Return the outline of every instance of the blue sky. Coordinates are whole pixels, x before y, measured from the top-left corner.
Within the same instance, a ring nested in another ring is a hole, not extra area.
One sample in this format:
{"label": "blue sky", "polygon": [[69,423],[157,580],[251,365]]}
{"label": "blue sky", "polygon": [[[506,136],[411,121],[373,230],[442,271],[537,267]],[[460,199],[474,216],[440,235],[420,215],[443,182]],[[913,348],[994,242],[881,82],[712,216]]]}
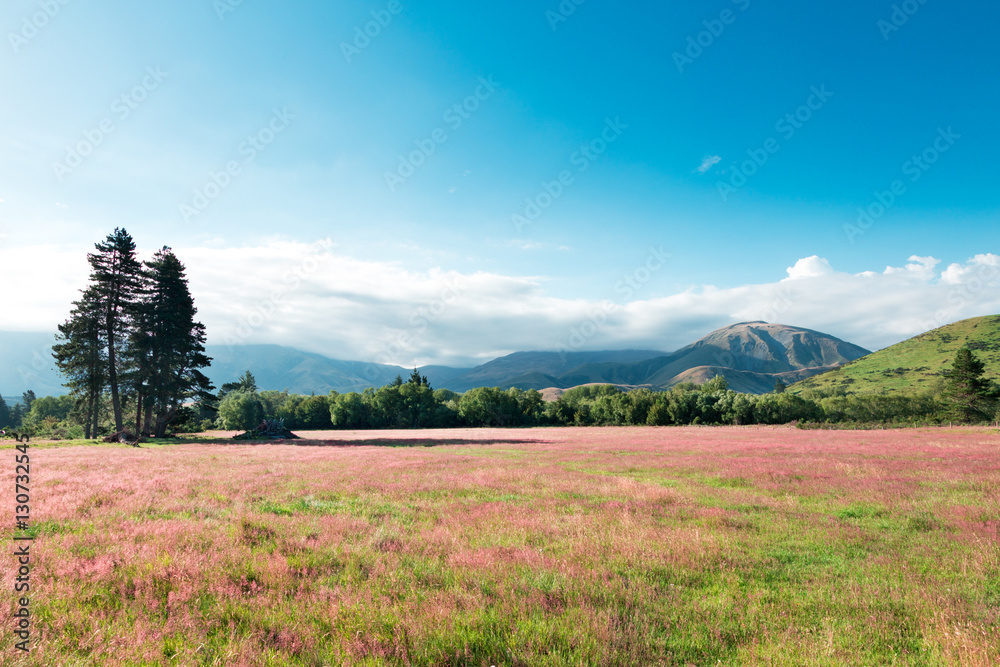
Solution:
{"label": "blue sky", "polygon": [[[50,330],[64,317],[85,267],[73,262],[116,226],[126,226],[147,252],[165,244],[188,250],[193,289],[212,336],[245,315],[262,296],[239,279],[257,249],[271,247],[287,263],[254,270],[274,282],[319,238],[335,242],[334,258],[282,302],[281,309],[309,308],[364,333],[355,337],[303,321],[295,331],[268,323],[256,329],[253,342],[282,342],[354,358],[378,354],[363,343],[408,328],[401,315],[432,303],[445,276],[483,277],[482,293],[466,293],[469,308],[454,305],[404,350],[399,361],[459,361],[521,348],[551,349],[599,303],[613,302],[621,318],[587,340],[586,347],[642,345],[666,349],[744,314],[745,297],[716,301],[705,293],[758,294],[750,311],[768,313],[780,282],[796,276],[818,281],[781,315],[873,348],[921,331],[929,313],[884,311],[901,298],[882,284],[869,290],[886,301],[832,301],[860,274],[914,265],[910,257],[934,258],[939,269],[919,275],[928,311],[939,298],[944,319],[997,312],[991,290],[979,289],[958,300],[951,293],[957,277],[994,264],[1000,61],[994,42],[1000,11],[994,3],[907,2],[771,3],[749,0],[680,3],[530,2],[488,3],[185,0],[149,6],[94,0],[8,1],[0,12],[0,87],[0,248],[10,280],[23,258],[60,257],[65,271],[42,282],[43,302],[16,304],[31,317],[0,322],[0,328]],[[627,296],[615,287],[647,262],[651,248],[671,256]],[[232,276],[213,274],[211,252],[224,253],[240,268]],[[337,289],[347,265],[371,279],[347,292]],[[484,342],[484,334],[502,323],[528,333]],[[897,320],[891,325],[861,321],[867,311]],[[544,204],[526,225],[527,199]],[[859,208],[879,213],[858,227]],[[476,303],[494,303],[497,313],[477,312]],[[658,317],[625,316],[658,307]],[[677,297],[701,294],[682,309]],[[399,172],[400,158],[420,166]],[[74,149],[90,153],[75,166]]]}

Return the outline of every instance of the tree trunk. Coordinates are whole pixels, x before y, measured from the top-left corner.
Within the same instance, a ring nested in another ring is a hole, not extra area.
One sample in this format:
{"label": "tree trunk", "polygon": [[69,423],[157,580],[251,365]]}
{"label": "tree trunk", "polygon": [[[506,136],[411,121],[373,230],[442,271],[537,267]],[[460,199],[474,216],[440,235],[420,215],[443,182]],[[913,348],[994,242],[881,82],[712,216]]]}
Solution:
{"label": "tree trunk", "polygon": [[142,435],[147,438],[151,437],[152,424],[153,402],[148,400],[145,409],[144,423],[142,431]]}
{"label": "tree trunk", "polygon": [[136,439],[140,436],[142,424],[143,408],[143,396],[141,388],[137,388],[137,394],[136,398],[137,404],[135,420],[135,428],[134,432]]}
{"label": "tree trunk", "polygon": [[166,428],[175,411],[171,410],[169,411],[161,411],[157,418],[156,435],[157,438],[161,438],[165,437]]}
{"label": "tree trunk", "polygon": [[116,359],[114,329],[115,317],[113,313],[116,308],[113,305],[109,307],[109,312],[107,318],[108,354],[108,377],[112,400],[116,431],[120,433],[123,429],[123,419],[118,387],[118,379],[116,365]]}
{"label": "tree trunk", "polygon": [[92,390],[92,399],[91,419],[93,420],[92,425],[92,433],[94,438],[98,437],[99,419],[100,390]]}

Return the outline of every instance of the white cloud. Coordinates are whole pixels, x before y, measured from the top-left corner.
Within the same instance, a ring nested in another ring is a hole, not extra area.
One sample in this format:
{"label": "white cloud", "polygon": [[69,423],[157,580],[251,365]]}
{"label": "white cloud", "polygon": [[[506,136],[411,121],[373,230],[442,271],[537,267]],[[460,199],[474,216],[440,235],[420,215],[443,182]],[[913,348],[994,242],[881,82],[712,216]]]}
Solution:
{"label": "white cloud", "polygon": [[721,162],[722,158],[716,154],[712,156],[706,156],[703,160],[701,164],[697,169],[698,172],[702,174],[706,173],[715,165]]}
{"label": "white cloud", "polygon": [[966,283],[974,283],[977,279],[977,274],[1000,271],[1000,257],[991,253],[976,255],[966,264],[952,263],[941,275],[942,282],[951,285],[962,285]]}
{"label": "white cloud", "polygon": [[932,279],[935,275],[936,271],[936,267],[941,261],[933,257],[922,257],[914,255],[909,258],[909,262],[904,268],[887,267],[884,272],[885,275],[899,274],[907,272],[911,275],[924,279]]}
{"label": "white cloud", "polygon": [[523,239],[513,239],[505,241],[492,243],[492,245],[497,245],[501,247],[511,247],[526,251],[554,250],[562,252],[567,252],[572,251],[571,247],[565,245],[527,240]]}
{"label": "white cloud", "polygon": [[[827,260],[816,256],[801,259],[787,270],[787,277],[768,283],[724,288],[701,286],[663,297],[616,304],[594,300],[554,298],[545,293],[543,277],[510,276],[487,272],[463,273],[442,269],[413,272],[393,263],[364,261],[302,243],[278,239],[253,247],[175,247],[175,251],[187,266],[191,289],[212,342],[278,343],[345,359],[399,363],[473,363],[518,350],[551,350],[581,341],[573,332],[587,331],[580,349],[641,348],[674,350],[719,327],[740,321],[763,320],[817,329],[873,350],[965,317],[1000,313],[1000,256],[981,254],[936,273],[937,259],[913,257],[903,266],[855,274],[837,271]],[[26,275],[32,276],[31,290],[8,290],[0,316],[0,329],[51,331],[66,317],[88,275],[85,253],[46,246],[12,249],[0,245],[0,282],[14,286]]]}
{"label": "white cloud", "polygon": [[833,270],[828,260],[817,256],[811,256],[811,257],[800,259],[794,266],[787,269],[788,278],[784,280],[795,280],[811,278],[815,278],[831,274]]}

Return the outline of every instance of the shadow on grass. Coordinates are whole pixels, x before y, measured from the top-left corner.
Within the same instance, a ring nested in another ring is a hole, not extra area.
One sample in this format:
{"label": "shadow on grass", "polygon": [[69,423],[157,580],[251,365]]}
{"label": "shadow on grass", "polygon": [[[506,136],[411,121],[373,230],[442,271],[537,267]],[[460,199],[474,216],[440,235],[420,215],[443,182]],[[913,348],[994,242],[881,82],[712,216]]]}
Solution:
{"label": "shadow on grass", "polygon": [[269,445],[348,448],[355,447],[425,448],[447,446],[484,445],[545,444],[545,440],[504,438],[486,439],[456,438],[449,439],[437,438],[369,438],[367,439],[321,440],[314,439],[274,440],[240,440],[224,439],[202,440],[192,441],[198,444],[236,445],[249,445],[258,446]]}

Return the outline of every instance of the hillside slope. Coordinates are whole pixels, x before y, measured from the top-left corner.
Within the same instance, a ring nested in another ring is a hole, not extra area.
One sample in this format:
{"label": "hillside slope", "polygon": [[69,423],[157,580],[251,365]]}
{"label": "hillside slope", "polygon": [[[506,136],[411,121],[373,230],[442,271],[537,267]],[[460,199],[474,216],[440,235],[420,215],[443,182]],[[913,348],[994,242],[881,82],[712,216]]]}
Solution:
{"label": "hillside slope", "polygon": [[851,393],[880,393],[886,391],[899,391],[912,392],[937,391],[943,381],[942,373],[950,367],[959,348],[968,345],[979,359],[986,363],[986,375],[995,380],[1000,379],[1000,314],[960,321],[925,333],[879,351],[835,369],[796,384],[790,391],[800,392],[811,389],[833,391],[845,390]]}
{"label": "hillside slope", "polygon": [[[322,355],[276,345],[251,345],[239,346],[209,345],[206,352],[213,360],[208,375],[218,389],[224,382],[232,382],[248,369],[252,371],[260,389],[279,390],[288,388],[291,393],[310,394],[325,394],[332,390],[344,393],[353,391],[360,392],[369,387],[378,387],[392,382],[397,375],[407,378],[412,369],[357,361],[336,360]],[[443,381],[467,370],[440,366],[429,366],[420,370],[436,388],[442,386]]]}
{"label": "hillside slope", "polygon": [[463,392],[474,387],[493,386],[504,388],[539,389],[551,386],[567,387],[562,376],[572,369],[586,364],[609,365],[613,367],[662,356],[664,352],[644,350],[621,350],[615,351],[581,352],[519,352],[502,357],[481,365],[443,383],[443,387],[459,392]]}

